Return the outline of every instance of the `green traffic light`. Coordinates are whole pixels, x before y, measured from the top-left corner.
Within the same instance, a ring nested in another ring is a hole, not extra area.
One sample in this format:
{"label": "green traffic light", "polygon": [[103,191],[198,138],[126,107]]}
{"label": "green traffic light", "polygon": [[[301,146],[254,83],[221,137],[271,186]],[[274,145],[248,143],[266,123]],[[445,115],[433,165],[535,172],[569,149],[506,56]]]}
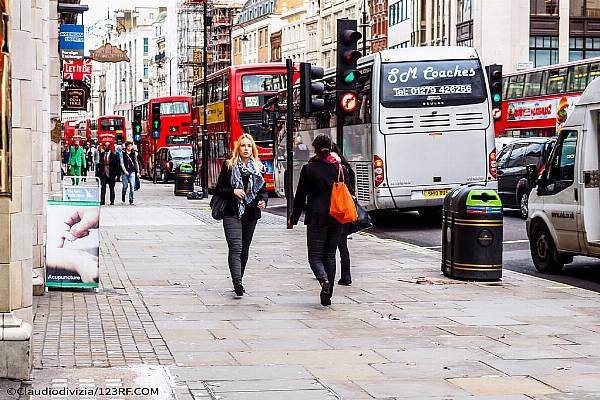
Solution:
{"label": "green traffic light", "polygon": [[344,81],[347,83],[351,83],[355,80],[355,76],[354,71],[349,72],[344,78]]}
{"label": "green traffic light", "polygon": [[499,102],[501,99],[501,95],[497,93],[496,92],[493,96],[493,101],[495,102]]}
{"label": "green traffic light", "polygon": [[138,125],[138,126],[135,127],[136,131],[136,132],[140,132],[141,128],[142,127]]}
{"label": "green traffic light", "polygon": [[154,126],[156,129],[157,127],[158,129],[159,121],[154,121]]}

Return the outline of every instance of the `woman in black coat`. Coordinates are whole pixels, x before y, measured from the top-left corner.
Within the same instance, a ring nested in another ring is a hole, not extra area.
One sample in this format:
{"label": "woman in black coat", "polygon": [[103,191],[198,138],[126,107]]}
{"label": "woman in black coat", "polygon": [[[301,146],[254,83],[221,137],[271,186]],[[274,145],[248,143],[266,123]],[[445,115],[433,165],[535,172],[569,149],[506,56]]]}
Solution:
{"label": "woman in black coat", "polygon": [[228,262],[234,289],[237,296],[242,296],[244,292],[242,281],[249,255],[249,250],[257,222],[261,217],[261,210],[266,207],[268,200],[268,194],[263,176],[264,168],[258,157],[258,151],[255,143],[251,135],[243,134],[236,143],[232,158],[224,162],[220,173],[215,191],[216,194],[227,201],[224,212],[223,223],[225,234],[229,249]]}
{"label": "woman in black coat", "polygon": [[[304,210],[305,216],[304,222],[307,227],[307,240],[309,264],[314,274],[321,284],[320,300],[322,305],[326,306],[331,304],[336,271],[335,255],[342,230],[342,225],[329,214],[333,184],[337,181],[340,165],[338,161],[331,155],[332,142],[329,136],[319,135],[314,139],[313,144],[316,155],[302,168],[296,192],[290,224],[295,226]],[[347,173],[343,173],[348,184]]]}

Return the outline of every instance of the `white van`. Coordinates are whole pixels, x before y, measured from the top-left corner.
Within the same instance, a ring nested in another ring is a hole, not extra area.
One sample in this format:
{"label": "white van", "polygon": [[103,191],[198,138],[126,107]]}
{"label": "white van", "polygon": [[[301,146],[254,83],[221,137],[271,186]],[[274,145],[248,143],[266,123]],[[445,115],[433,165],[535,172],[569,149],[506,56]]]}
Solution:
{"label": "white van", "polygon": [[585,90],[575,108],[562,129],[557,142],[542,173],[537,181],[537,190],[532,190],[529,200],[529,211],[527,223],[527,229],[533,261],[538,271],[546,273],[557,273],[567,264],[573,261],[574,254],[600,258],[600,133],[600,79],[595,79]]}

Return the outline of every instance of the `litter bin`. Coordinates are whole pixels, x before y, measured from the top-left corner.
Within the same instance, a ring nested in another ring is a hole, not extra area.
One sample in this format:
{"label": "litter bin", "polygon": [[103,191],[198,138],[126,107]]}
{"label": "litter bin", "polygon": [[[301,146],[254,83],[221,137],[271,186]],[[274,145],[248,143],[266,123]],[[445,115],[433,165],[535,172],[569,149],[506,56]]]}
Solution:
{"label": "litter bin", "polygon": [[174,194],[176,196],[185,196],[189,193],[194,191],[194,179],[193,168],[191,164],[184,163],[179,166],[175,175]]}
{"label": "litter bin", "polygon": [[479,186],[461,186],[453,190],[445,197],[443,212],[442,247],[442,271],[447,277],[469,280],[499,280],[502,276],[503,213],[501,201],[496,191]]}

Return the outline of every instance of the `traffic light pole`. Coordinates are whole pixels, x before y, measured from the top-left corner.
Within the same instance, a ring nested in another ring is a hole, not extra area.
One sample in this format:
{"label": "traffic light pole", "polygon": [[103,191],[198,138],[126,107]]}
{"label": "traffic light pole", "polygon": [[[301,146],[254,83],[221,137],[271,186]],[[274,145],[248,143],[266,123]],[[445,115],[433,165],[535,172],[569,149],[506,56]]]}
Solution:
{"label": "traffic light pole", "polygon": [[153,183],[156,184],[157,182],[157,142],[156,138],[153,138]]}
{"label": "traffic light pole", "polygon": [[291,59],[286,59],[287,75],[287,99],[286,110],[287,114],[286,121],[286,140],[287,162],[285,176],[285,191],[287,203],[287,229],[292,229],[291,220],[291,215],[293,207],[293,128],[294,122],[293,91],[293,85],[294,65]]}

